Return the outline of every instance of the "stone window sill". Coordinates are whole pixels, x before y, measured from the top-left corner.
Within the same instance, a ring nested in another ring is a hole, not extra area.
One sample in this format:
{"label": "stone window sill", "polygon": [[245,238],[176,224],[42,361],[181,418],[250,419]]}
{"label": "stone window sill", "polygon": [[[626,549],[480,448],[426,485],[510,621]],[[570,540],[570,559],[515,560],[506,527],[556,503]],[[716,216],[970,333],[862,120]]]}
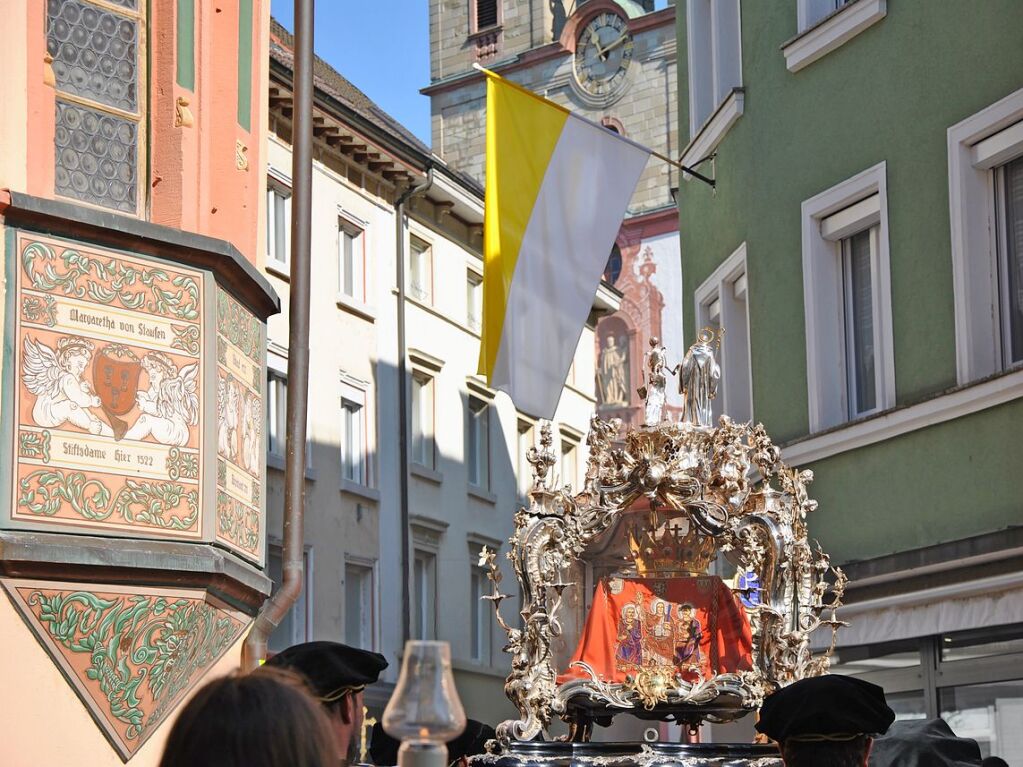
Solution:
{"label": "stone window sill", "polygon": [[497,496],[488,490],[484,488],[469,485],[467,488],[468,495],[490,505],[496,505],[497,501]]}
{"label": "stone window sill", "polygon": [[416,463],[411,463],[410,470],[412,475],[431,483],[439,485],[443,483],[443,473],[427,466]]}
{"label": "stone window sill", "polygon": [[[733,88],[686,147],[681,156],[681,163],[689,167],[693,167],[702,160],[711,155],[724,138],[732,126],[743,113],[744,97],[744,90],[740,88]],[[683,175],[686,179],[690,178],[687,173]]]}
{"label": "stone window sill", "polygon": [[781,49],[786,60],[786,67],[791,72],[796,72],[808,66],[854,37],[886,16],[886,0],[857,0],[840,8],[782,45]]}
{"label": "stone window sill", "polygon": [[342,493],[359,497],[363,499],[378,503],[380,499],[380,493],[378,489],[365,486],[347,479],[342,479],[339,488]]}

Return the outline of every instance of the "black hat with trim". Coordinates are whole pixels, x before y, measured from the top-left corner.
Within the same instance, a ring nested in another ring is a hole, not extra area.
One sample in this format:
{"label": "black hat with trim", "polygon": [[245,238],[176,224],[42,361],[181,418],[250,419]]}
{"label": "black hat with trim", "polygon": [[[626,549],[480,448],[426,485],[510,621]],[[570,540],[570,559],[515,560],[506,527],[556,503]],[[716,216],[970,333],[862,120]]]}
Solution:
{"label": "black hat with trim", "polygon": [[789,740],[808,741],[832,741],[851,740],[862,735],[876,735],[886,732],[896,716],[887,705],[883,688],[853,677],[834,675],[826,675],[797,681],[779,690],[767,698],[762,706],[756,729],[779,743]]}
{"label": "black hat with trim", "polygon": [[292,646],[268,659],[265,665],[289,669],[305,677],[316,696],[326,705],[339,700],[349,693],[362,691],[367,685],[376,682],[380,674],[388,665],[386,659],[380,654],[329,641],[315,641]]}

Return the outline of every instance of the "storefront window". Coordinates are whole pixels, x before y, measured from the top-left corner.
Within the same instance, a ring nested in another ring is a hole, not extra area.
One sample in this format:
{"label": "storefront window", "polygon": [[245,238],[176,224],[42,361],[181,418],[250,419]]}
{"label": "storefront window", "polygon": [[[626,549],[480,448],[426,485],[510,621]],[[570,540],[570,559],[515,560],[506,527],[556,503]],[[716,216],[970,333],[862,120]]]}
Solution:
{"label": "storefront window", "polygon": [[1016,653],[1023,653],[1023,626],[1014,625],[946,635],[941,638],[941,660],[945,662],[966,660],[1006,655]]}
{"label": "storefront window", "polygon": [[895,713],[897,721],[920,720],[928,718],[923,689],[896,693],[886,693],[887,704]]}
{"label": "storefront window", "polygon": [[[939,689],[939,703],[940,715],[959,736],[977,740],[984,757],[997,756],[1012,764],[1023,764],[1023,733],[1019,724],[1023,721],[1023,679]],[[1014,673],[1023,674],[1023,669],[1016,668]]]}

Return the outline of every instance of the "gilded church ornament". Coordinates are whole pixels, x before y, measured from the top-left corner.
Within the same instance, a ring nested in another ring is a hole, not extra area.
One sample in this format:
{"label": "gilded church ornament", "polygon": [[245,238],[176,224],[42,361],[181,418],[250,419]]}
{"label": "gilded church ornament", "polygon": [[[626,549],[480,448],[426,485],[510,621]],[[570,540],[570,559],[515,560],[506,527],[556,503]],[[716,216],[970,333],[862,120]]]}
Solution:
{"label": "gilded church ornament", "polygon": [[[523,593],[522,625],[508,624],[500,614],[502,576],[494,553],[485,549],[479,563],[489,569],[499,623],[507,634],[513,666],[504,690],[520,714],[497,727],[499,744],[531,740],[558,718],[568,721],[574,737],[585,737],[592,722],[630,711],[694,726],[702,721],[727,722],[754,711],[770,692],[797,679],[826,673],[840,621],[834,616],[844,592],[845,576],[807,536],[806,518],[817,507],[806,491],[813,473],[787,467],[761,424],[735,423],[725,415],[712,424],[709,414],[720,373],[713,353],[719,334],[703,333],[678,366],[670,366],[665,349],[654,338],[645,364],[645,422],[616,441],[621,422],[593,417],[587,440],[590,452],[585,482],[580,492],[549,486],[549,424],[541,424],[541,447],[530,452],[535,474],[528,507],[518,511],[508,554]],[[567,660],[557,649],[566,643],[566,595],[578,599],[587,579],[595,584],[576,649]],[[666,418],[662,400],[668,377],[680,371],[684,411],[678,422]],[[831,633],[831,645],[820,655],[811,651],[811,637],[818,629]],[[736,572],[725,581],[711,565],[722,553]]]}

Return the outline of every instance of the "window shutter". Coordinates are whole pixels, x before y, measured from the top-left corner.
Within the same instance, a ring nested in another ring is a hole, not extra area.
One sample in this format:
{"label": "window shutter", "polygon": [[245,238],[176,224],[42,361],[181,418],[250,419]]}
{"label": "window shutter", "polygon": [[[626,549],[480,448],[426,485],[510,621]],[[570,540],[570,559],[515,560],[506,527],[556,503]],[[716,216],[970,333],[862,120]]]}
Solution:
{"label": "window shutter", "polygon": [[476,26],[477,30],[488,28],[497,24],[497,0],[477,0],[476,7]]}

